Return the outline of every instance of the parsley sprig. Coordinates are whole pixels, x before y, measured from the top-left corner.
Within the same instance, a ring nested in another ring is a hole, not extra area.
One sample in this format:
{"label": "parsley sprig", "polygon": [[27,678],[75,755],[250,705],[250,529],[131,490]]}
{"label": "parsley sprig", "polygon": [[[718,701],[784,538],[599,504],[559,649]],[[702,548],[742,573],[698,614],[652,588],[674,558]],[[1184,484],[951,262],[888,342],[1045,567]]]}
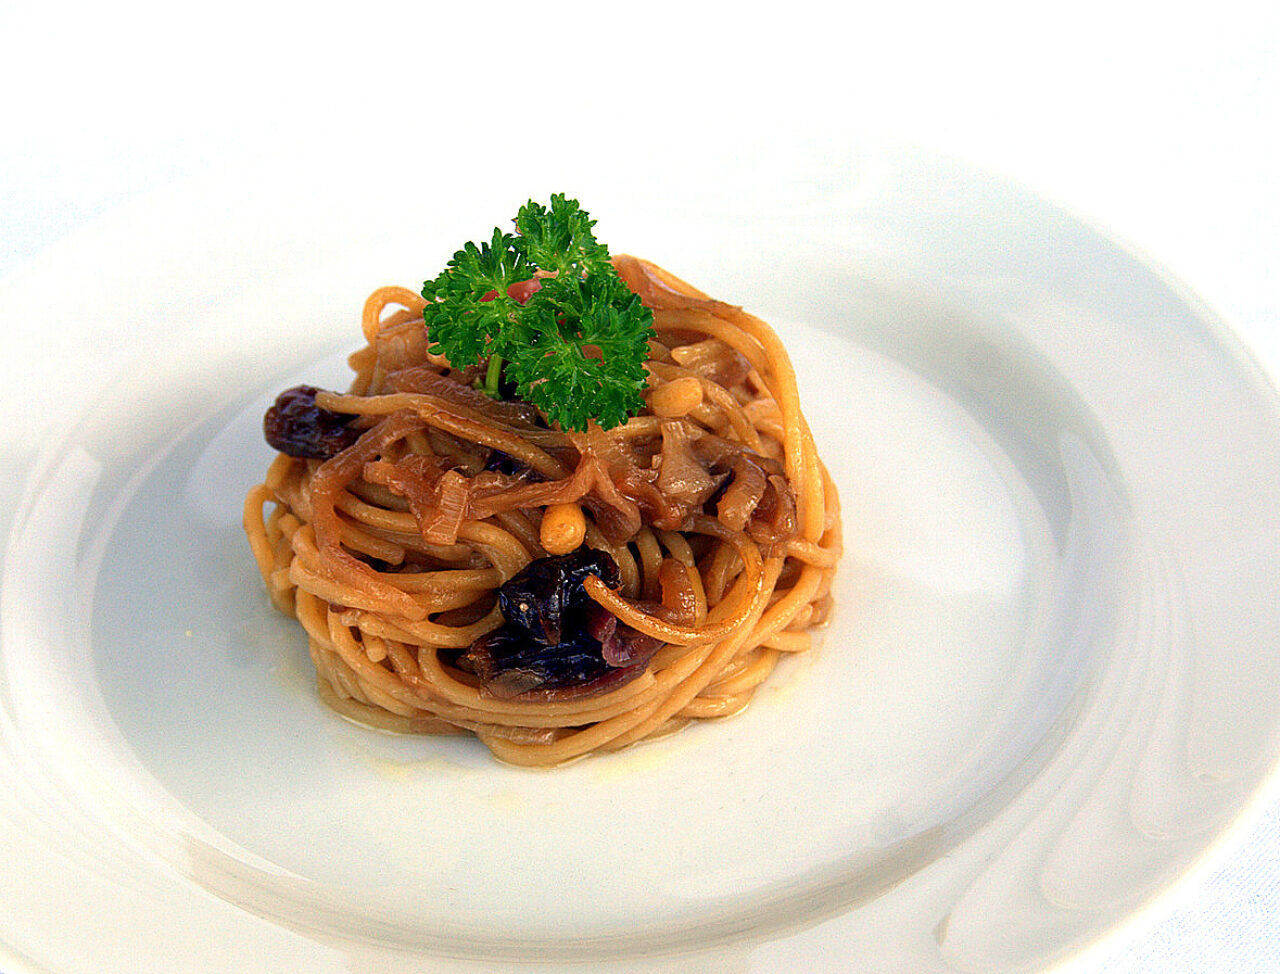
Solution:
{"label": "parsley sprig", "polygon": [[[530,200],[517,212],[514,234],[495,228],[489,242],[465,244],[436,279],[424,283],[422,293],[427,302],[424,316],[431,352],[445,355],[452,367],[463,368],[487,361],[485,389],[495,396],[503,382],[514,383],[516,396],[531,402],[564,429],[585,430],[590,419],[608,430],[641,410],[649,338],[653,336],[651,312],[625,284],[611,264],[608,249],[593,237],[594,222],[576,201],[556,193],[547,207]],[[539,286],[529,294],[530,287],[510,289],[537,277]]]}

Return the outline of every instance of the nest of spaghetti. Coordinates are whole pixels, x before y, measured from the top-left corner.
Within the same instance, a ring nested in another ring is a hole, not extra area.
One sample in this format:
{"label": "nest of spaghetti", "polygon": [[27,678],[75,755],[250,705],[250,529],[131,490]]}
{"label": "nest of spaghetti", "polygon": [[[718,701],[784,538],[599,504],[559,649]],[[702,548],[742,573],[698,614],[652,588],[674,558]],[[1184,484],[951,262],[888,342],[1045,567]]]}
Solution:
{"label": "nest of spaghetti", "polygon": [[403,733],[472,733],[502,761],[522,765],[553,765],[671,732],[690,722],[737,714],[785,655],[805,651],[831,610],[830,586],[841,548],[838,499],[802,413],[790,358],[770,326],[739,308],[715,300],[648,262],[618,255],[613,266],[654,315],[644,410],[615,429],[562,432],[528,403],[491,398],[476,388],[474,370],[456,370],[428,351],[420,297],[403,288],[380,288],[363,309],[366,346],[349,358],[356,377],[346,394],[301,387],[283,393],[266,417],[267,439],[281,450],[245,502],[245,527],[271,600],[305,629],[321,697],[338,712],[365,725]]}

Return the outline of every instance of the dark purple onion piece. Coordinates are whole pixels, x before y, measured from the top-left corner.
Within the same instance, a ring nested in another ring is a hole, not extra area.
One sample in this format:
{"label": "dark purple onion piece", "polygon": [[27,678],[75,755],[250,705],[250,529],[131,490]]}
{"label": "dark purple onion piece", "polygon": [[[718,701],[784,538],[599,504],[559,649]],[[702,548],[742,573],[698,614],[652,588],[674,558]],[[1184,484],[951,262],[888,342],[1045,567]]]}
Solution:
{"label": "dark purple onion piece", "polygon": [[521,461],[497,449],[492,449],[483,468],[486,471],[498,472],[509,476],[518,477],[531,482],[541,482],[547,479],[544,475],[531,468]]}
{"label": "dark purple onion piece", "polygon": [[574,631],[584,629],[587,606],[595,605],[586,593],[583,583],[590,575],[598,576],[608,587],[617,587],[621,578],[615,561],[608,553],[583,546],[566,555],[545,557],[532,562],[499,589],[499,605],[505,619],[526,629],[531,638],[549,645],[560,643]]}
{"label": "dark purple onion piece", "polygon": [[583,581],[593,574],[613,588],[620,583],[620,571],[610,554],[583,547],[569,554],[537,559],[499,589],[498,602],[506,621],[501,627],[476,641],[457,659],[457,666],[478,676],[489,693],[506,698],[533,691],[581,693],[603,692],[638,676],[662,643],[625,626],[587,596]]}
{"label": "dark purple onion piece", "polygon": [[597,641],[603,644],[613,636],[618,626],[618,618],[597,603],[593,602],[585,608],[585,628],[589,635]]}
{"label": "dark purple onion piece", "polygon": [[606,664],[612,667],[621,667],[648,662],[662,645],[662,641],[654,637],[640,632],[628,626],[619,624],[609,636],[601,641],[601,655]]}
{"label": "dark purple onion piece", "polygon": [[360,431],[349,426],[356,416],[329,411],[316,405],[317,388],[301,385],[282,392],[265,414],[263,426],[265,438],[268,444],[278,451],[297,458],[327,460],[352,445],[360,436]]}
{"label": "dark purple onion piece", "polygon": [[475,641],[459,661],[460,665],[478,675],[488,691],[499,697],[509,697],[535,689],[550,690],[584,685],[608,673],[611,669],[601,657],[599,643],[582,633],[562,643],[548,645],[536,641],[519,625],[508,622],[497,630]]}
{"label": "dark purple onion piece", "polygon": [[508,475],[515,475],[523,471],[524,465],[509,455],[494,448],[487,459],[483,469],[487,471],[492,471]]}

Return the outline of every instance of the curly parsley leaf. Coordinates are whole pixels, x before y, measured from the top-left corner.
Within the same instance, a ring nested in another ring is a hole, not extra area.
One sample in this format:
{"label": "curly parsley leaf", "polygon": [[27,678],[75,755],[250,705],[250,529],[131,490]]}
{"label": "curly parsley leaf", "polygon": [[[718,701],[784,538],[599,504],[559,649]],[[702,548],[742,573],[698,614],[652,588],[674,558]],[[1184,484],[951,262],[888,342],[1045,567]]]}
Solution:
{"label": "curly parsley leaf", "polygon": [[521,207],[514,223],[520,236],[514,240],[514,247],[545,272],[584,275],[609,263],[608,248],[596,241],[593,231],[594,222],[586,211],[581,210],[576,200],[567,200],[562,194],[553,194],[548,208],[531,200]]}
{"label": "curly parsley leaf", "polygon": [[[477,245],[470,241],[453,256],[442,273],[435,280],[424,283],[422,294],[428,303],[424,311],[424,319],[432,342],[442,348],[452,364],[458,367],[474,364],[496,352],[496,341],[501,336],[504,321],[509,314],[507,290],[513,284],[533,276],[533,269],[525,257],[513,247],[514,237],[495,228],[491,241]],[[504,300],[490,300],[487,296],[496,291]]]}
{"label": "curly parsley leaf", "polygon": [[[585,430],[590,419],[608,430],[642,409],[652,314],[617,275],[605,246],[594,239],[593,221],[577,202],[557,193],[546,207],[531,200],[517,212],[515,235],[495,229],[490,243],[467,243],[434,281],[425,282],[422,293],[428,302],[424,314],[431,350],[444,355],[454,367],[467,367],[488,360],[488,390],[496,393],[499,375],[515,384],[517,396],[535,404],[564,429]],[[537,275],[538,287],[511,287],[527,283]]]}

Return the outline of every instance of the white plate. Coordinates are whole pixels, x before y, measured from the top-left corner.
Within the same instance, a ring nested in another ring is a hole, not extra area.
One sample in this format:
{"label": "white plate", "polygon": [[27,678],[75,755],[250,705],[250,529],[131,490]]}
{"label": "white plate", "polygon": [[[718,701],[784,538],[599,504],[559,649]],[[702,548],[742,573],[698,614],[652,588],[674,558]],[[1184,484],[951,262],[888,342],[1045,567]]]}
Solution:
{"label": "white plate", "polygon": [[[1275,395],[1226,331],[1177,286],[1099,234],[1016,188],[917,152],[869,146],[844,156],[678,154],[589,165],[543,155],[492,166],[470,159],[293,157],[167,192],[58,247],[0,293],[12,351],[3,366],[6,533],[0,699],[0,962],[6,972],[478,972],[520,961],[528,971],[1027,972],[1052,966],[1133,915],[1216,845],[1273,772],[1280,722],[1280,430]],[[317,701],[298,628],[268,609],[239,525],[241,499],[269,460],[258,421],[274,391],[300,379],[340,386],[364,294],[382,283],[418,284],[459,245],[555,189],[580,196],[614,250],[636,253],[772,320],[791,347],[818,442],[842,490],[848,552],[839,577],[837,615],[819,651],[782,669],[744,715],[548,773],[498,766],[474,741],[385,737],[340,721]]]}

